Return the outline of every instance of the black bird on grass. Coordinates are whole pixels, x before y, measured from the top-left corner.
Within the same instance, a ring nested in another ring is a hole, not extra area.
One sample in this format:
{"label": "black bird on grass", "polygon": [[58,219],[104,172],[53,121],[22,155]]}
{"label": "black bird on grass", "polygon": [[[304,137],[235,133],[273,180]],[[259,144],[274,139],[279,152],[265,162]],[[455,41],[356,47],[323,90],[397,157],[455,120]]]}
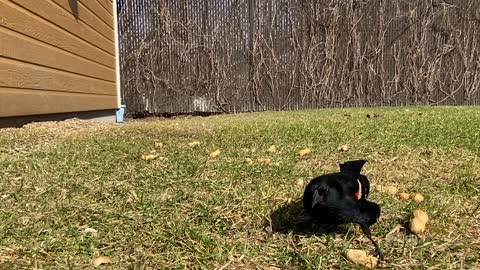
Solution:
{"label": "black bird on grass", "polygon": [[381,260],[383,260],[383,253],[371,235],[370,226],[377,222],[380,215],[380,206],[373,202],[367,200],[370,190],[369,180],[365,175],[359,174],[366,160],[356,160],[346,162],[340,165],[340,172],[322,175],[311,180],[304,191],[303,203],[306,211],[310,216],[321,224],[336,225],[351,223],[355,223],[359,224],[362,230],[375,247],[375,255]]}

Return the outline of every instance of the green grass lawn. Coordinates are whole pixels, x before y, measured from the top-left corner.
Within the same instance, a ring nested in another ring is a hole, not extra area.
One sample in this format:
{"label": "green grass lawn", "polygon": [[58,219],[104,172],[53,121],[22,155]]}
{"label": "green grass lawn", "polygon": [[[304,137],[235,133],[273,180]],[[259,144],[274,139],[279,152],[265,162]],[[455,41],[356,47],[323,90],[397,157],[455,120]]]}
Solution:
{"label": "green grass lawn", "polygon": [[[92,260],[99,256],[109,256],[113,262],[98,268],[108,269],[362,269],[345,259],[344,254],[349,247],[372,251],[373,247],[357,225],[347,225],[339,232],[323,233],[317,225],[302,223],[300,200],[305,186],[313,176],[338,170],[338,163],[353,159],[368,159],[363,171],[374,185],[393,185],[403,192],[424,194],[425,202],[417,203],[373,190],[369,198],[382,206],[382,217],[372,228],[374,237],[381,245],[387,260],[384,267],[391,269],[472,269],[480,266],[480,164],[478,159],[480,147],[480,107],[414,107],[404,108],[347,109],[253,113],[204,117],[187,117],[170,120],[151,119],[120,124],[95,124],[82,121],[34,124],[18,129],[0,130],[0,269],[93,269]],[[412,235],[406,227],[392,232],[397,225],[407,226],[413,209],[424,209],[430,217],[426,232],[420,236]],[[155,149],[158,157],[149,161],[139,158]],[[298,151],[305,148],[312,149],[312,154],[300,157]],[[348,152],[339,152],[338,146],[348,144]],[[219,149],[221,154],[213,158],[208,154]],[[276,152],[266,151],[272,145],[276,146]],[[380,115],[371,119],[365,116],[374,113]],[[85,232],[86,228],[95,229],[97,233]],[[190,146],[191,141],[199,141],[200,145]],[[155,142],[161,142],[164,146],[155,148]]]}

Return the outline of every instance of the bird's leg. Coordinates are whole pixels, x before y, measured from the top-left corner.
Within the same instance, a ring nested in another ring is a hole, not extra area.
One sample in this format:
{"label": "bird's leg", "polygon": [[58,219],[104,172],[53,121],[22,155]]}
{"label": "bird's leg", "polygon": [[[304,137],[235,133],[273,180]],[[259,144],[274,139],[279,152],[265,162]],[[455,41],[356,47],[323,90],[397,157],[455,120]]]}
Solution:
{"label": "bird's leg", "polygon": [[384,260],[384,256],[383,253],[380,248],[377,244],[373,239],[371,235],[371,231],[369,227],[368,226],[364,224],[360,224],[362,230],[367,237],[373,244],[375,247],[375,255],[382,261]]}

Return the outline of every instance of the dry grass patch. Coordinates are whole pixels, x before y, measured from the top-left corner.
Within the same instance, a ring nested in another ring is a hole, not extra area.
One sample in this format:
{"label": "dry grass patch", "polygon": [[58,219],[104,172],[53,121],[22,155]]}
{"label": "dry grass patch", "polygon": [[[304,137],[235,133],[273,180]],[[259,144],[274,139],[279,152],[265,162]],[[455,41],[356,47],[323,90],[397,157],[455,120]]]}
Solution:
{"label": "dry grass patch", "polygon": [[[339,162],[359,158],[369,159],[364,169],[373,185],[395,186],[399,192],[421,193],[425,200],[419,204],[412,199],[402,200],[399,196],[373,190],[370,198],[382,205],[382,217],[371,229],[388,258],[384,266],[390,269],[471,269],[478,266],[480,257],[478,192],[480,168],[478,158],[480,142],[477,129],[471,126],[479,122],[476,108],[448,108],[439,108],[323,110],[298,112],[263,113],[163,120],[132,121],[119,125],[98,124],[93,126],[85,122],[51,123],[0,131],[0,204],[0,269],[40,268],[45,269],[91,269],[95,258],[106,255],[112,262],[99,267],[107,269],[359,269],[357,265],[350,263],[344,256],[347,249],[371,249],[369,242],[357,226],[349,225],[330,232],[308,221],[299,201],[310,178],[323,173],[336,171]],[[408,231],[413,211],[420,208],[429,214],[425,232],[417,236]],[[153,152],[158,158],[143,161],[141,155]],[[364,116],[373,112],[381,114],[381,118],[369,119]],[[298,151],[307,148],[313,150],[307,155],[299,156]],[[338,145],[349,145],[348,151],[338,151]],[[208,155],[218,149],[222,153],[212,158]],[[39,146],[42,141],[49,141],[47,146]],[[86,232],[86,228],[94,229],[96,233]],[[195,141],[201,142],[193,146],[188,144]],[[12,148],[23,148],[21,153]]]}

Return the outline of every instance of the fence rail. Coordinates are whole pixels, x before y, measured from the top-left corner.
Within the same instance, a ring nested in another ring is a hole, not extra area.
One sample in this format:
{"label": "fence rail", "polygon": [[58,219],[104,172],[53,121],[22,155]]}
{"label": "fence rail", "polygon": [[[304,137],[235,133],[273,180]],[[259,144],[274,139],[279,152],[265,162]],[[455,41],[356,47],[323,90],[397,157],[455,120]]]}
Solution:
{"label": "fence rail", "polygon": [[418,104],[475,105],[480,103],[480,0],[470,0],[296,0],[129,0],[119,4],[120,67],[123,103],[127,105],[127,113],[234,112],[268,110],[285,110],[327,107],[377,106],[392,106]]}

